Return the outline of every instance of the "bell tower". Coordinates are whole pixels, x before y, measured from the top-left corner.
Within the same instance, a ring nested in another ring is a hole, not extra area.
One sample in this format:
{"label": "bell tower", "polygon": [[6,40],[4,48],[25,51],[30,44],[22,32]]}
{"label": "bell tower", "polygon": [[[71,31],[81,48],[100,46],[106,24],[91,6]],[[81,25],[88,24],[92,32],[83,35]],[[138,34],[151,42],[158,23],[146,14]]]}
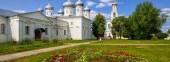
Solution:
{"label": "bell tower", "polygon": [[117,8],[118,4],[116,0],[114,0],[114,2],[112,4],[112,9],[111,16],[111,20],[115,18],[116,17],[118,17],[118,13]]}
{"label": "bell tower", "polygon": [[50,3],[50,0],[45,8],[46,10],[46,16],[51,17],[53,16],[53,10],[54,10]]}

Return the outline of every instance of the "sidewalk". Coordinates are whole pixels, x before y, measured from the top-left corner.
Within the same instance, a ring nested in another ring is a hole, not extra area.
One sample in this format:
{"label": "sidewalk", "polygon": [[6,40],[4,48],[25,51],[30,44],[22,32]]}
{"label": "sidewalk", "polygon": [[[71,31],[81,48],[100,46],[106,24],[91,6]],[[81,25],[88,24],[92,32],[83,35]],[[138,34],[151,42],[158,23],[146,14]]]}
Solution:
{"label": "sidewalk", "polygon": [[94,42],[98,42],[96,41],[90,41],[92,42],[88,42],[80,43],[72,44],[60,46],[47,48],[40,49],[28,51],[16,53],[11,54],[3,55],[0,56],[0,62],[4,61],[13,60],[11,59],[16,59],[28,56],[34,55],[45,52],[53,51],[54,50],[67,48],[81,45],[89,44]]}

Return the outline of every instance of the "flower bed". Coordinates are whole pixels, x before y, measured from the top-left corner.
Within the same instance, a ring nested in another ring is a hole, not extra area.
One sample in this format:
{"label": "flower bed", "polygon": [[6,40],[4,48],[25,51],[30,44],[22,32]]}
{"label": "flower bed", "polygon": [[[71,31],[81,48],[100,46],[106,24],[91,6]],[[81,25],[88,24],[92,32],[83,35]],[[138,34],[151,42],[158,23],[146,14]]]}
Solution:
{"label": "flower bed", "polygon": [[46,62],[147,62],[149,61],[136,55],[132,55],[127,53],[128,52],[114,51],[106,51],[108,52],[104,51],[97,51],[99,52],[93,51],[87,51],[89,52],[83,51],[84,52],[80,51],[66,51],[68,52],[61,53],[59,53],[64,55],[60,56],[62,55],[55,55],[55,54],[51,56],[51,57],[46,60],[43,61]]}

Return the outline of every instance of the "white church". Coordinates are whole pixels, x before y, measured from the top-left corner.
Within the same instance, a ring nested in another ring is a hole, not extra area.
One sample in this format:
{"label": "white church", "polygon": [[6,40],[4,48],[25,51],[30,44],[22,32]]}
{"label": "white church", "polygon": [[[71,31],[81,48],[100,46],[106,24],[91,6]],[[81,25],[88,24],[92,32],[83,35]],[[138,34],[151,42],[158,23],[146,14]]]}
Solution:
{"label": "white church", "polygon": [[[63,11],[61,8],[58,12],[58,16],[53,16],[54,10],[53,6],[49,3],[47,5],[44,10],[41,8],[38,9],[38,11],[25,13],[19,13],[7,10],[1,9],[0,10],[0,42],[5,42],[10,40],[21,41],[25,39],[37,40],[48,39],[67,39],[80,40],[89,39],[93,39],[95,38],[92,33],[91,24],[92,20],[90,20],[90,13],[91,9],[88,6],[84,7],[83,1],[79,0],[74,4],[71,0],[67,0],[63,5]],[[110,35],[112,38],[111,29],[111,21],[113,18],[118,17],[117,4],[118,6],[117,2],[114,2],[112,5],[111,18],[112,19],[106,22],[106,28],[105,37],[109,37]]]}

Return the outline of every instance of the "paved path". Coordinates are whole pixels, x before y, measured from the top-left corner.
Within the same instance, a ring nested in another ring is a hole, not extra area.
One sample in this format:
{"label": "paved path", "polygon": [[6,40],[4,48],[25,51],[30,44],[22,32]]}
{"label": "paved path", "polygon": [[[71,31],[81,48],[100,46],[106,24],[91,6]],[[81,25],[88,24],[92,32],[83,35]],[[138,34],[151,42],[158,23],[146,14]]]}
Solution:
{"label": "paved path", "polygon": [[93,45],[107,45],[120,46],[163,46],[166,45],[164,46],[169,45],[170,47],[170,44],[90,44]]}
{"label": "paved path", "polygon": [[47,52],[59,49],[67,48],[81,45],[89,44],[93,42],[98,42],[96,41],[93,41],[89,42],[79,43],[66,45],[53,47],[40,49],[28,51],[16,53],[11,54],[3,55],[0,56],[0,62],[4,61],[13,60],[11,59],[16,59],[28,56],[35,55],[40,53]]}

